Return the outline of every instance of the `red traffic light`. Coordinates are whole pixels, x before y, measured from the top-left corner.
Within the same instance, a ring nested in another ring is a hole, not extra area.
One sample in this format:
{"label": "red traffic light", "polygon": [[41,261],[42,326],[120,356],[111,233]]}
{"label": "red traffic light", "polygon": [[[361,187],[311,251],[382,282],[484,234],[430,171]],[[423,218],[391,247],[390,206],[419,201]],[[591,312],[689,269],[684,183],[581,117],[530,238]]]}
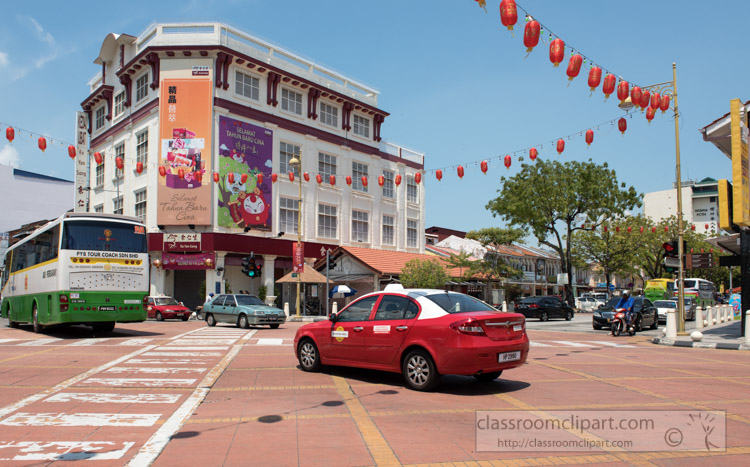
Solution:
{"label": "red traffic light", "polygon": [[664,242],[662,246],[665,251],[669,253],[676,252],[676,242]]}

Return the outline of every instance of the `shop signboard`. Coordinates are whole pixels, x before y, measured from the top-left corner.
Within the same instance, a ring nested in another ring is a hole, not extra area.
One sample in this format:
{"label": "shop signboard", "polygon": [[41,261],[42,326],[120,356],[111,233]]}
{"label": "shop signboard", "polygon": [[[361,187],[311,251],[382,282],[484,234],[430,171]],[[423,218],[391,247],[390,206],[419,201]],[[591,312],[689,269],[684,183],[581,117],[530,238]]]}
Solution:
{"label": "shop signboard", "polygon": [[166,253],[166,252],[162,254],[162,268],[166,270],[168,269],[177,270],[191,270],[214,269],[215,261],[215,252],[209,252],[193,254],[186,254]]}
{"label": "shop signboard", "polygon": [[740,226],[750,226],[750,163],[748,159],[748,129],[746,121],[746,116],[739,99],[732,99],[730,107],[731,145],[733,184],[733,209],[734,223]]}

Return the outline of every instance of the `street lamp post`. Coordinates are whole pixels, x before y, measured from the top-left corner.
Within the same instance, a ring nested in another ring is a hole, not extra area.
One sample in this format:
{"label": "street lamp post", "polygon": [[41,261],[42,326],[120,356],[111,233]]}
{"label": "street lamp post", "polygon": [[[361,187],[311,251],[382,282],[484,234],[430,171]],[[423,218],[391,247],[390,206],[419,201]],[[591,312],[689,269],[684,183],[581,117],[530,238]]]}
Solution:
{"label": "street lamp post", "polygon": [[[674,113],[676,150],[676,182],[677,188],[678,256],[679,260],[678,279],[678,332],[685,333],[684,291],[683,282],[684,278],[683,249],[683,229],[681,172],[680,151],[677,92],[676,83],[676,63],[673,62],[673,80],[644,87],[642,88],[661,93],[659,95],[672,94],[673,104],[672,108]],[[634,105],[629,97],[620,104],[620,108],[628,109],[634,106]]]}
{"label": "street lamp post", "polygon": [[[295,155],[288,163],[293,166],[297,166],[299,170],[297,175],[299,188],[298,197],[298,230],[297,235],[298,239],[297,246],[299,248],[301,244],[302,208],[302,187],[301,180],[302,182],[301,157],[301,149],[298,159]],[[302,271],[301,269],[297,274],[296,302],[296,317],[300,318],[301,275]],[[302,263],[301,268],[304,268],[304,258],[302,258]],[[296,261],[295,255],[293,255],[293,261]]]}

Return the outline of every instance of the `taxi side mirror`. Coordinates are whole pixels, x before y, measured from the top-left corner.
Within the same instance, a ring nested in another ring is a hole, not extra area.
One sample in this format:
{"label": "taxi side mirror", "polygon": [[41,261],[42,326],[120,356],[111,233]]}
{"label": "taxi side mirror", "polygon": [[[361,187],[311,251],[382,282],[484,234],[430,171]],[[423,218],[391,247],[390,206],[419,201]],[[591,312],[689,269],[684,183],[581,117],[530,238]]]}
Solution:
{"label": "taxi side mirror", "polygon": [[337,314],[335,313],[331,313],[328,318],[329,321],[334,322],[336,321]]}

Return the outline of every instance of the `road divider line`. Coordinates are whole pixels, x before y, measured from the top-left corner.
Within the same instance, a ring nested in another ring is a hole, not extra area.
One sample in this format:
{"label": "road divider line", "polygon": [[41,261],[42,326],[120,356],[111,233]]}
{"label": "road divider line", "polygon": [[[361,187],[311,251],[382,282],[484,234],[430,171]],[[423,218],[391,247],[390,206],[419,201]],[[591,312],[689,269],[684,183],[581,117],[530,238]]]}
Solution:
{"label": "road divider line", "polygon": [[256,329],[247,333],[221,360],[204,378],[195,390],[187,399],[150,438],[141,448],[138,452],[126,465],[133,467],[141,467],[151,465],[161,453],[177,431],[184,425],[194,411],[205,398],[209,391],[227,367],[240,351],[247,340],[255,334]]}

